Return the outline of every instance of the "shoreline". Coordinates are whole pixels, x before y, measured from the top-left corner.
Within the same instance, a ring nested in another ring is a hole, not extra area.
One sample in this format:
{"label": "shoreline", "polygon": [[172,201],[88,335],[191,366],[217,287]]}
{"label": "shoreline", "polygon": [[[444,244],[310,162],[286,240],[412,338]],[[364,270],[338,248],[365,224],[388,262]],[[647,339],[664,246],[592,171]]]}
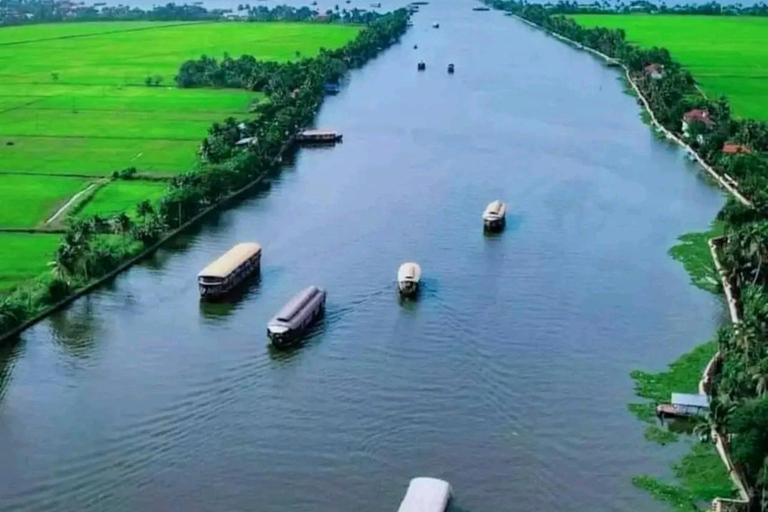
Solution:
{"label": "shoreline", "polygon": [[536,29],[544,32],[580,50],[590,53],[615,66],[621,67],[628,82],[641,102],[644,110],[649,114],[652,126],[664,134],[667,140],[671,140],[691,155],[708,174],[715,179],[719,186],[728,192],[745,206],[752,207],[752,203],[722,177],[691,147],[659,123],[647,100],[631,76],[627,67],[619,61],[573,40],[549,30],[521,17],[516,14],[512,14],[512,18],[516,19]]}

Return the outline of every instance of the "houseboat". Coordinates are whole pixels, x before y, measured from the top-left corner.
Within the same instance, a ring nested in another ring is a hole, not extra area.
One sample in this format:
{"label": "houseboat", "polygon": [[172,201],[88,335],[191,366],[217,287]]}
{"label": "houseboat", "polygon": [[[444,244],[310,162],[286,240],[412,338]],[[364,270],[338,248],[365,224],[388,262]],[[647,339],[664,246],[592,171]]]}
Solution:
{"label": "houseboat", "polygon": [[487,205],[483,215],[484,228],[489,231],[497,231],[503,228],[505,224],[505,219],[506,207],[504,203],[499,200],[496,200]]}
{"label": "houseboat", "polygon": [[679,418],[701,416],[705,415],[709,412],[710,400],[708,396],[704,394],[695,394],[671,393],[671,399],[670,403],[664,404],[659,404],[656,409],[657,416],[664,418],[667,417]]}
{"label": "houseboat", "polygon": [[418,291],[422,272],[420,266],[414,262],[406,262],[399,267],[397,275],[398,289],[402,295],[410,296],[415,295]]}
{"label": "houseboat", "polygon": [[225,254],[209,265],[198,274],[199,292],[202,299],[213,299],[223,296],[259,270],[262,249],[258,243],[241,243],[236,245]]}
{"label": "houseboat", "polygon": [[420,61],[417,65],[417,70],[420,71],[424,71],[426,68],[426,64],[422,61]]}
{"label": "houseboat", "polygon": [[299,133],[296,138],[297,142],[307,144],[333,144],[342,140],[342,134],[331,130],[306,130]]}
{"label": "houseboat", "polygon": [[454,72],[454,64],[450,63],[448,66],[447,70],[448,74],[453,74]]}
{"label": "houseboat", "polygon": [[334,95],[339,93],[341,89],[340,84],[337,82],[328,82],[330,83],[326,83],[324,87],[324,91],[326,95]]}
{"label": "houseboat", "polygon": [[445,512],[450,502],[452,490],[450,484],[443,480],[427,477],[419,477],[411,480],[407,491],[400,505],[397,512]]}
{"label": "houseboat", "polygon": [[312,322],[322,314],[324,310],[326,294],[325,290],[311,285],[293,297],[269,322],[267,328],[267,334],[275,348],[283,348],[299,340],[302,334]]}

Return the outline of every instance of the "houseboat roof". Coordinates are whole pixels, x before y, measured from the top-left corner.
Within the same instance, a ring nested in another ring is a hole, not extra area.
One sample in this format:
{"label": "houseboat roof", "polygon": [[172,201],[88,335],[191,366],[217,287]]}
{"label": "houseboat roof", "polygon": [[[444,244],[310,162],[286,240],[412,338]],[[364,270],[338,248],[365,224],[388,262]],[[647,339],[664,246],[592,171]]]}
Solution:
{"label": "houseboat roof", "polygon": [[333,130],[313,129],[311,130],[305,130],[301,132],[301,136],[336,136],[337,132]]}
{"label": "houseboat roof", "polygon": [[504,203],[499,200],[496,200],[490,203],[489,203],[485,210],[484,215],[489,215],[487,214],[495,215],[499,215],[503,213],[505,208]]}
{"label": "houseboat roof", "polygon": [[236,245],[223,255],[203,269],[198,275],[198,277],[210,277],[225,278],[241,265],[245,261],[261,251],[261,246],[257,243],[241,243]]}
{"label": "houseboat roof", "polygon": [[399,268],[398,273],[398,282],[407,281],[419,281],[421,276],[421,268],[417,263],[413,262],[407,262],[402,264]]}
{"label": "houseboat roof", "polygon": [[411,480],[406,494],[397,512],[444,512],[448,505],[451,495],[451,488],[449,483],[443,480],[427,477],[419,477]]}
{"label": "houseboat roof", "polygon": [[708,395],[698,394],[671,393],[671,404],[677,406],[684,406],[704,408],[709,408],[709,399]]}
{"label": "houseboat roof", "polygon": [[289,322],[298,314],[311,298],[321,291],[319,288],[313,285],[306,288],[292,298],[277,314],[274,318],[274,321],[281,322]]}

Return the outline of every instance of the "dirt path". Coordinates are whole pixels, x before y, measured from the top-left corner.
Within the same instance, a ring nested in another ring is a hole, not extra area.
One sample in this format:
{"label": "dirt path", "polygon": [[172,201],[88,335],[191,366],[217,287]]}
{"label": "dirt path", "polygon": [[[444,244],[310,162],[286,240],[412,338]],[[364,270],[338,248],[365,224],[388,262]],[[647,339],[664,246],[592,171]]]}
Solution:
{"label": "dirt path", "polygon": [[45,223],[46,225],[50,224],[55,221],[73,204],[84,194],[90,191],[98,185],[94,183],[90,185],[70,198],[67,202],[54,213]]}

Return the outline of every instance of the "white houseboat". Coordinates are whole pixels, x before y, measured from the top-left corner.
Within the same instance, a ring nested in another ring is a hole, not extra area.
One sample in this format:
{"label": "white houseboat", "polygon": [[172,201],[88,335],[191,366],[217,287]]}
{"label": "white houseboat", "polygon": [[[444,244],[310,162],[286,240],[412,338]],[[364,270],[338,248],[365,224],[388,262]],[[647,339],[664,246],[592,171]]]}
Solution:
{"label": "white houseboat", "polygon": [[411,480],[405,496],[400,505],[398,512],[445,512],[450,502],[452,490],[450,484],[443,480],[427,477],[419,477]]}
{"label": "white houseboat", "polygon": [[399,290],[402,295],[415,295],[418,291],[422,272],[420,266],[414,262],[406,262],[399,267],[397,275],[398,287]]}
{"label": "white houseboat", "polygon": [[333,144],[342,140],[342,134],[332,130],[304,130],[298,134],[296,138],[297,142],[305,144]]}
{"label": "white houseboat", "polygon": [[226,253],[209,265],[198,274],[199,293],[202,298],[209,299],[214,299],[225,295],[251,275],[259,271],[262,248],[258,243],[241,243],[236,245]]}
{"label": "white houseboat", "polygon": [[495,200],[487,206],[483,214],[483,220],[485,229],[491,231],[496,231],[502,229],[505,223],[506,206],[501,200]]}
{"label": "white houseboat", "polygon": [[315,286],[310,286],[293,297],[269,322],[267,328],[267,334],[275,348],[282,348],[296,342],[313,321],[323,313],[325,304],[326,291]]}

